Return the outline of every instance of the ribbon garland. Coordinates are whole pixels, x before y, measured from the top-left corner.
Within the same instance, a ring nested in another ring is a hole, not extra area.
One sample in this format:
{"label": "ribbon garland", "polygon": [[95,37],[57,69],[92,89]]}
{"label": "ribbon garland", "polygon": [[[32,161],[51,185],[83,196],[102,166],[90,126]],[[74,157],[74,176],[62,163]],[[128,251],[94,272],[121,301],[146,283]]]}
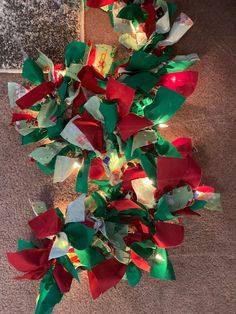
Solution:
{"label": "ribbon garland", "polygon": [[[17,252],[7,254],[9,262],[22,274],[17,279],[41,280],[39,296],[35,314],[51,313],[54,307],[70,289],[73,278],[79,282],[79,273],[87,271],[91,294],[93,300],[125,279],[132,288],[138,284],[144,271],[159,280],[175,280],[175,274],[166,250],[181,245],[184,239],[184,216],[200,216],[199,210],[206,208],[220,210],[219,197],[212,187],[201,186],[202,171],[193,158],[193,146],[190,138],[178,138],[171,143],[162,137],[161,130],[180,108],[196,88],[198,73],[187,69],[200,59],[196,54],[172,57],[172,46],[186,33],[193,23],[183,12],[170,27],[176,7],[163,0],[143,1],[88,0],[84,2],[90,8],[101,8],[109,13],[115,30],[122,33],[119,40],[130,52],[129,59],[115,60],[115,48],[107,45],[93,45],[74,41],[65,48],[65,65],[54,65],[50,59],[41,53],[38,60],[26,59],[23,68],[23,76],[26,81],[25,87],[12,82],[8,84],[11,109],[17,109],[12,118],[12,124],[21,135],[23,145],[34,143],[41,144],[29,156],[45,174],[54,175],[53,182],[63,182],[72,172],[77,171],[76,190],[78,198],[69,204],[65,216],[58,207],[48,209],[42,201],[31,204],[37,216],[28,222],[36,240],[36,244],[19,239]],[[43,139],[49,140],[46,144],[40,143]],[[44,72],[49,72],[47,81]]]}

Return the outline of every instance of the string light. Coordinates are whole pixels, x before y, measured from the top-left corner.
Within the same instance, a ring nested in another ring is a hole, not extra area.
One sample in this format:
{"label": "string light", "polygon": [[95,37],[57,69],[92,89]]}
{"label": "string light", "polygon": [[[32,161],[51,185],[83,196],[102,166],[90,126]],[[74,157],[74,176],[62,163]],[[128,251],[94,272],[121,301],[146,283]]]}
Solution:
{"label": "string light", "polygon": [[166,260],[158,253],[154,256],[154,258],[157,262],[158,261],[162,262]]}
{"label": "string light", "polygon": [[81,165],[80,163],[76,161],[77,162],[74,162],[73,167],[74,169],[78,169],[82,166]]}
{"label": "string light", "polygon": [[66,249],[68,246],[68,241],[66,239],[59,237],[58,236],[59,239],[58,244],[58,248],[62,250]]}
{"label": "string light", "polygon": [[162,124],[162,123],[157,126],[160,128],[168,128],[168,125],[166,124]]}
{"label": "string light", "polygon": [[150,185],[148,186],[153,185],[153,181],[147,177],[145,179],[144,177],[144,181],[143,179],[145,185]]}

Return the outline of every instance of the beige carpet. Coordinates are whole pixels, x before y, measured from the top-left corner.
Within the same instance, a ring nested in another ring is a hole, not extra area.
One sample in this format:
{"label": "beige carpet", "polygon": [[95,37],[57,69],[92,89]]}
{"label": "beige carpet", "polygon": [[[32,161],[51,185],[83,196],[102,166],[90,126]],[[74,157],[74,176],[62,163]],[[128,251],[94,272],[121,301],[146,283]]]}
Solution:
{"label": "beige carpet", "polygon": [[[178,53],[199,52],[202,61],[197,67],[201,76],[198,87],[194,94],[171,122],[169,129],[163,131],[163,135],[171,140],[178,136],[192,136],[198,152],[195,156],[204,170],[204,184],[213,185],[222,195],[223,213],[204,212],[201,218],[185,219],[186,237],[183,246],[169,251],[176,271],[177,282],[166,282],[156,281],[145,276],[139,286],[134,289],[129,288],[125,282],[119,285],[94,302],[89,295],[87,280],[83,275],[80,285],[74,283],[71,291],[55,309],[56,314],[131,314],[135,313],[146,314],[154,313],[163,314],[234,314],[236,307],[236,256],[235,245],[236,241],[235,154],[235,124],[236,120],[235,103],[236,95],[235,84],[236,80],[235,55],[236,48],[235,35],[235,16],[236,2],[232,0],[219,0],[197,1],[183,0],[178,2],[182,10],[187,13],[195,20],[196,24],[178,46]],[[0,201],[1,217],[0,239],[1,243],[0,314],[30,314],[34,312],[35,299],[38,289],[38,282],[18,282],[11,278],[17,274],[7,263],[4,252],[16,250],[16,238],[29,239],[30,234],[26,224],[32,216],[28,199],[44,199],[49,204],[65,207],[67,202],[74,198],[72,181],[57,185],[52,185],[52,180],[39,172],[26,156],[33,147],[26,148],[20,147],[20,139],[17,133],[9,126],[10,114],[7,104],[6,87],[7,81],[20,79],[11,75],[1,75],[0,98],[1,113],[0,118],[0,141],[1,153],[0,157],[1,177]],[[87,12],[85,28],[86,38],[96,42],[116,43],[116,38],[108,24],[108,18],[103,12],[96,10]]]}

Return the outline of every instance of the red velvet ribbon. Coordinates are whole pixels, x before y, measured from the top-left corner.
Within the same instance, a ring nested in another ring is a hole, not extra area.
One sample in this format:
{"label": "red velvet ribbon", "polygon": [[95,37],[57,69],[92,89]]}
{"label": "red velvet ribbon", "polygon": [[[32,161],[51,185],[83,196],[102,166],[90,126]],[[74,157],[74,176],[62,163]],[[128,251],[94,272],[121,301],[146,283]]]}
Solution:
{"label": "red velvet ribbon", "polygon": [[139,218],[136,218],[135,227],[136,225],[137,230],[143,234],[144,235],[149,235],[150,233],[149,227],[142,223]]}
{"label": "red velvet ribbon", "polygon": [[176,148],[182,155],[183,157],[192,156],[192,152],[193,148],[192,146],[192,142],[191,138],[187,138],[181,137],[183,138],[178,138],[171,143],[176,147]]}
{"label": "red velvet ribbon", "polygon": [[91,164],[89,171],[89,179],[92,180],[98,180],[102,178],[105,174],[105,169],[103,165],[103,161],[99,158],[93,158]]}
{"label": "red velvet ribbon", "polygon": [[144,30],[148,38],[152,35],[151,34],[155,32],[156,28],[156,12],[153,3],[148,2],[150,1],[145,1],[145,2],[142,6],[143,9],[147,12],[148,16],[147,20],[145,21],[145,25]]}
{"label": "red velvet ribbon", "polygon": [[15,123],[17,121],[25,120],[29,122],[30,121],[34,120],[35,119],[32,115],[24,113],[13,113],[12,115],[12,119],[11,124]]}
{"label": "red velvet ribbon", "polygon": [[130,253],[130,257],[133,263],[139,268],[147,272],[151,271],[150,270],[150,266],[149,263],[134,251],[131,249]]}
{"label": "red velvet ribbon", "polygon": [[152,122],[144,117],[141,117],[135,114],[129,112],[130,108],[132,105],[133,99],[135,94],[135,90],[125,85],[114,79],[110,78],[107,85],[106,94],[106,98],[109,100],[118,102],[118,108],[119,120],[117,126],[122,139],[125,141],[132,135],[136,133],[140,130],[149,126],[151,126],[154,124]]}
{"label": "red velvet ribbon", "polygon": [[53,275],[61,292],[63,294],[69,291],[70,289],[73,278],[73,277],[60,263],[56,263],[53,271]]}
{"label": "red velvet ribbon", "polygon": [[78,74],[78,78],[80,79],[81,83],[82,86],[95,93],[100,94],[104,94],[105,92],[105,90],[101,88],[98,84],[98,80],[104,80],[103,76],[92,66],[87,65],[85,66],[84,66]]}
{"label": "red velvet ribbon", "polygon": [[214,193],[215,189],[213,187],[207,186],[198,186],[196,189],[197,191],[205,193]]}
{"label": "red velvet ribbon", "polygon": [[42,278],[48,270],[50,266],[50,262],[49,264],[48,259],[50,248],[43,249],[33,248],[28,248],[30,249],[23,250],[13,253],[7,253],[7,257],[10,264],[15,267],[18,271],[25,272],[26,274],[22,276],[18,276],[17,279],[22,279],[37,280]]}
{"label": "red velvet ribbon", "polygon": [[103,6],[109,5],[114,3],[115,0],[87,0],[86,3],[87,6],[93,8],[99,8]]}
{"label": "red velvet ribbon", "polygon": [[202,174],[201,169],[191,157],[188,156],[183,158],[165,157],[158,157],[157,160],[157,169],[156,167],[158,182],[158,189],[159,193],[167,188],[170,190],[184,184],[189,184],[192,188],[196,188],[199,184],[201,180]]}
{"label": "red velvet ribbon", "polygon": [[93,221],[86,220],[80,223],[88,227],[93,229],[95,224],[95,222]]}
{"label": "red velvet ribbon", "polygon": [[[96,48],[94,48],[96,47],[92,48],[89,54],[89,56],[88,60],[87,65],[92,66],[95,61],[96,55]],[[89,46],[89,43],[88,44]]]}
{"label": "red velvet ribbon", "polygon": [[[8,260],[11,265],[15,267],[18,271],[25,272],[25,274],[21,276],[16,277],[16,279],[21,279],[38,280],[42,278],[49,269],[51,265],[54,261],[48,261],[49,254],[51,247],[50,245],[47,249],[32,248],[28,249],[19,251],[14,253],[7,253]],[[70,289],[73,277],[60,263],[55,263],[55,267],[53,271],[53,275],[56,281],[61,292],[64,293],[68,292]]]}
{"label": "red velvet ribbon", "polygon": [[78,111],[78,107],[79,109],[87,100],[84,93],[82,89],[80,88],[79,94],[77,96],[74,100],[73,103],[73,115],[77,115]]}
{"label": "red velvet ribbon", "polygon": [[[147,234],[137,232],[133,234],[127,234],[129,235],[123,238],[127,246],[131,246],[132,243],[136,242],[140,242],[150,239],[150,236]],[[127,218],[127,224],[129,223]],[[132,218],[134,218],[133,216]]]}
{"label": "red velvet ribbon", "polygon": [[108,100],[115,101],[118,103],[119,117],[121,118],[127,115],[128,115],[130,108],[132,105],[133,99],[135,94],[135,90],[128,86],[123,84],[120,82],[111,78],[108,81],[106,92],[106,96]]}
{"label": "red velvet ribbon", "polygon": [[185,216],[201,216],[198,212],[192,211],[189,207],[185,207],[187,208],[181,209],[173,213],[171,213],[175,216],[180,216],[178,215]]}
{"label": "red velvet ribbon", "polygon": [[81,131],[87,138],[94,148],[95,149],[99,151],[101,153],[105,153],[104,144],[103,129],[100,121],[97,120],[90,116],[86,115],[85,115],[81,117],[73,121],[73,122]]}
{"label": "red velvet ribbon", "polygon": [[169,73],[161,76],[159,83],[158,81],[158,86],[164,86],[177,92],[181,94],[186,97],[188,97],[192,94],[195,89],[198,79],[198,73],[195,71],[182,71],[184,72]]}
{"label": "red velvet ribbon", "polygon": [[138,164],[138,166],[130,168],[128,168],[124,171],[122,176],[121,179],[123,183],[122,188],[122,190],[125,192],[123,193],[128,193],[129,191],[133,191],[132,185],[131,181],[135,179],[144,178],[146,177],[146,174],[144,170]]}
{"label": "red velvet ribbon", "polygon": [[136,203],[131,200],[127,199],[122,199],[120,200],[113,201],[110,203],[110,207],[113,207],[117,209],[118,212],[123,211],[131,209],[136,209],[143,210],[143,208],[142,208],[136,204]]}
{"label": "red velvet ribbon", "polygon": [[130,61],[129,59],[127,62],[122,64],[122,63],[118,65],[117,66],[114,71],[115,74],[118,74],[119,70],[120,69],[124,69],[129,65]]}

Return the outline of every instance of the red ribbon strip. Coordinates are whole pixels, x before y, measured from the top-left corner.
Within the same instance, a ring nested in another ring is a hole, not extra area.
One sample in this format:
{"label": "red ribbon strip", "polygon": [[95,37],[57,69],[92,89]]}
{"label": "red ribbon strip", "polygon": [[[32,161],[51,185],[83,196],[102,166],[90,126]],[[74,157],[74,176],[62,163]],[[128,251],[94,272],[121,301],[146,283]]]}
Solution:
{"label": "red ribbon strip", "polygon": [[73,278],[73,277],[60,263],[56,263],[55,267],[53,271],[53,275],[62,294],[63,294],[69,291],[70,289]]}
{"label": "red ribbon strip", "polygon": [[141,117],[133,113],[130,113],[124,117],[119,121],[117,126],[121,137],[123,141],[126,141],[130,136],[147,127],[149,127],[153,125],[153,124],[151,121],[144,117]]}
{"label": "red ribbon strip", "polygon": [[163,75],[162,74],[160,81],[158,82],[158,86],[164,86],[177,92],[183,95],[183,96],[188,97],[194,92],[198,79],[198,72],[194,71],[186,71],[182,72],[171,73]]}
{"label": "red ribbon strip", "polygon": [[110,203],[110,207],[113,207],[117,209],[118,212],[123,211],[131,209],[137,209],[144,210],[134,202],[131,200],[127,199],[124,199],[120,200],[113,201]]}
{"label": "red ribbon strip", "polygon": [[114,3],[114,0],[87,0],[86,3],[87,6],[93,8],[99,8],[103,6],[109,5]]}
{"label": "red ribbon strip", "polygon": [[87,65],[85,66],[84,66],[78,74],[78,78],[80,79],[81,83],[82,86],[95,93],[100,94],[104,94],[105,92],[105,90],[101,88],[98,84],[98,80],[104,80],[103,76],[92,66]]}
{"label": "red ribbon strip", "polygon": [[103,161],[99,158],[93,158],[91,164],[89,171],[89,179],[92,180],[98,180],[102,178],[105,174],[105,169],[103,165]]}
{"label": "red ribbon strip", "polygon": [[23,279],[36,280],[41,279],[48,270],[50,266],[49,261],[48,263],[48,258],[50,250],[49,248],[46,249],[31,248],[24,250],[23,250],[13,253],[7,253],[7,256],[9,263],[19,271],[27,273],[25,275],[17,277],[17,279]]}
{"label": "red ribbon strip", "polygon": [[200,214],[194,211],[192,211],[189,207],[185,207],[187,208],[181,209],[173,213],[171,213],[175,216],[180,216],[178,215],[185,216],[201,216]]}
{"label": "red ribbon strip", "polygon": [[147,12],[148,16],[147,20],[145,22],[144,30],[148,38],[152,35],[151,34],[155,32],[156,28],[156,12],[153,3],[144,3],[142,7]]}
{"label": "red ribbon strip", "polygon": [[33,120],[35,119],[32,115],[24,113],[13,113],[12,115],[12,119],[11,124],[15,123],[16,121],[27,120],[28,122]]}
{"label": "red ribbon strip", "polygon": [[177,186],[185,184],[189,184],[192,188],[196,188],[199,184],[201,180],[202,174],[202,170],[191,157],[188,156],[183,158],[163,157],[157,157],[157,171],[158,185],[159,193],[167,188],[170,190],[177,187]]}
{"label": "red ribbon strip", "polygon": [[101,153],[105,153],[104,144],[103,129],[100,121],[97,120],[90,116],[86,115],[85,115],[81,117],[73,121],[73,122],[81,131],[87,138],[93,147],[93,148]]}
{"label": "red ribbon strip", "polygon": [[130,168],[128,168],[124,171],[122,176],[121,179],[123,183],[122,188],[124,192],[124,193],[128,193],[128,192],[133,190],[131,181],[135,179],[144,178],[146,177],[146,174],[144,170],[142,169],[140,165],[138,165],[138,166]]}
{"label": "red ribbon strip", "polygon": [[148,262],[135,252],[131,249],[130,253],[130,257],[133,263],[139,268],[147,272],[151,271],[150,270],[150,266]]}
{"label": "red ribbon strip", "polygon": [[193,150],[191,138],[177,138],[177,139],[172,142],[172,143],[176,148],[179,152],[180,153],[181,153],[183,157],[192,156],[192,150]]}

